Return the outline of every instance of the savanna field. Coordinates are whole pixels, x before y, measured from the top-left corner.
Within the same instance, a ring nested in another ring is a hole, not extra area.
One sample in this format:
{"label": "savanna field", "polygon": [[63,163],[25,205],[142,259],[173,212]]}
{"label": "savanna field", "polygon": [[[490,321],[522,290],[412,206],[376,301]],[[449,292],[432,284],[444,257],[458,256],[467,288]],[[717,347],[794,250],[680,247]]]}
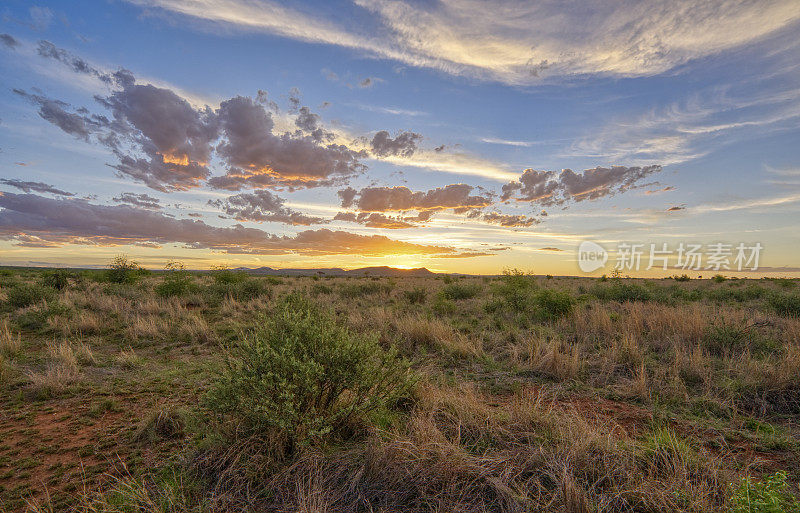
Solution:
{"label": "savanna field", "polygon": [[225,269],[190,273],[176,263],[164,272],[145,272],[122,258],[106,270],[82,271],[4,268],[0,278],[0,511],[163,512],[275,511],[299,512],[490,511],[514,512],[675,511],[800,512],[800,285],[792,279],[702,279],[561,278],[510,271],[495,277],[257,276]]}

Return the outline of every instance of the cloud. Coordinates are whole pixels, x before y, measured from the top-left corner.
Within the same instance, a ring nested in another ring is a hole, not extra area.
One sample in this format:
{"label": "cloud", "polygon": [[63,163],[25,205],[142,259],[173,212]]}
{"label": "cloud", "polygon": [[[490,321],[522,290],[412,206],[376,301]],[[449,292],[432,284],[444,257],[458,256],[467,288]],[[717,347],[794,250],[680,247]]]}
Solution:
{"label": "cloud", "polygon": [[138,207],[157,210],[162,208],[159,199],[146,194],[139,194],[124,192],[117,197],[112,198],[113,201],[120,203],[126,203]]}
{"label": "cloud", "polygon": [[377,256],[396,255],[435,255],[456,253],[453,248],[404,242],[377,235],[368,236],[325,229],[303,231],[293,236],[276,236],[258,229],[236,225],[232,227],[215,227],[198,220],[173,218],[158,212],[125,205],[96,205],[80,199],[54,199],[28,194],[1,193],[0,198],[0,238],[21,243],[36,241],[40,244],[88,244],[108,246],[137,244],[150,246],[177,243],[193,249],[209,249],[230,253],[258,254],[343,255]]}
{"label": "cloud", "polygon": [[411,210],[424,211],[436,211],[450,209],[459,210],[463,212],[468,209],[481,208],[488,206],[493,202],[489,194],[473,195],[475,187],[461,183],[424,191],[412,191],[405,186],[385,187],[373,187],[363,188],[355,194],[351,188],[340,192],[343,207],[355,206],[359,211],[367,212],[407,211]]}
{"label": "cloud", "polygon": [[422,135],[412,132],[404,131],[399,133],[395,138],[392,139],[388,131],[382,130],[375,134],[370,144],[371,150],[373,154],[379,157],[385,157],[392,156],[408,158],[412,156],[417,149],[418,140],[422,139]]}
{"label": "cloud", "polygon": [[683,210],[687,207],[683,206],[673,206],[669,208],[668,207],[667,211],[678,211]]}
{"label": "cloud", "polygon": [[[462,75],[514,84],[530,84],[552,76],[563,77],[597,74],[616,76],[647,76],[665,72],[689,61],[759,41],[788,27],[800,19],[800,8],[795,0],[778,0],[771,2],[731,0],[681,0],[667,4],[658,0],[607,2],[596,0],[583,7],[566,7],[558,0],[535,2],[514,1],[490,4],[475,1],[423,3],[398,0],[356,0],[361,9],[352,13],[352,20],[373,16],[369,23],[341,25],[307,13],[312,9],[293,9],[272,1],[225,0],[213,3],[184,0],[130,0],[149,9],[158,8],[192,18],[211,21],[248,31],[260,31],[310,43],[335,45],[420,67],[433,68],[455,75]],[[596,27],[596,30],[576,30],[576,27]]]}
{"label": "cloud", "polygon": [[29,93],[19,89],[13,89],[13,92],[39,107],[38,113],[42,118],[58,127],[65,132],[76,137],[87,140],[91,134],[99,130],[101,126],[101,121],[86,115],[67,111],[70,105],[63,101],[51,99],[41,95]]}
{"label": "cloud", "polygon": [[562,252],[564,250],[554,247],[544,247],[539,249],[541,251]]}
{"label": "cloud", "polygon": [[99,79],[106,84],[111,84],[114,78],[109,74],[99,70],[91,65],[80,57],[75,56],[69,52],[56,46],[53,43],[43,40],[38,42],[37,51],[39,56],[56,60],[64,64],[74,72],[91,75]]}
{"label": "cloud", "polygon": [[214,187],[237,191],[244,186],[257,187],[281,186],[300,187],[326,186],[341,182],[363,171],[365,167],[358,159],[367,156],[364,152],[353,151],[344,145],[331,144],[319,145],[313,136],[296,137],[286,133],[279,135],[273,134],[274,122],[269,112],[250,98],[238,96],[221,103],[218,112],[219,123],[226,139],[217,146],[217,153],[231,168],[227,175],[212,178],[208,183]]}
{"label": "cloud", "polygon": [[244,193],[228,197],[224,200],[214,200],[207,203],[222,209],[228,215],[239,221],[270,222],[276,222],[294,225],[304,225],[321,224],[329,222],[323,218],[308,216],[284,206],[285,200],[266,190],[257,190],[252,193]]}
{"label": "cloud", "polygon": [[19,41],[11,35],[3,32],[0,36],[0,44],[10,49],[14,49],[20,45]]}
{"label": "cloud", "polygon": [[497,212],[489,212],[487,213],[483,213],[474,216],[489,224],[494,224],[506,227],[529,227],[542,221],[538,219],[522,215],[516,215],[504,214]]}
{"label": "cloud", "polygon": [[334,220],[351,222],[361,224],[372,228],[395,229],[404,229],[417,227],[416,225],[408,222],[400,217],[391,217],[381,213],[374,212],[370,213],[366,212],[362,212],[357,214],[353,212],[340,212],[335,215]]}
{"label": "cloud", "polygon": [[529,147],[533,145],[533,142],[525,141],[520,141],[506,140],[494,138],[482,138],[481,141],[485,143],[511,146],[520,147]]}
{"label": "cloud", "polygon": [[0,179],[1,184],[13,187],[21,190],[27,193],[33,192],[46,193],[69,197],[74,196],[74,193],[63,191],[45,183],[39,182],[25,181],[17,179],[6,179]]}
{"label": "cloud", "polygon": [[[118,161],[110,165],[120,174],[144,183],[154,189],[165,192],[190,189],[207,180],[212,187],[231,190],[282,186],[292,188],[327,186],[341,183],[367,169],[359,160],[368,156],[366,149],[356,151],[343,144],[332,144],[335,134],[324,129],[319,116],[300,104],[297,92],[291,95],[294,130],[278,132],[272,114],[265,107],[266,93],[259,91],[258,99],[239,96],[223,101],[215,111],[208,106],[196,107],[171,89],[138,83],[131,72],[123,69],[113,73],[104,72],[44,40],[39,46],[39,54],[67,65],[73,72],[98,77],[115,90],[109,96],[96,96],[97,103],[109,110],[111,116],[92,114],[86,108],[72,109],[67,103],[19,90],[15,91],[39,107],[39,115],[68,133],[87,141],[91,140],[109,148]],[[395,140],[386,140],[387,150],[397,153],[413,152],[416,134],[410,138],[405,132]],[[209,163],[213,156],[218,157],[229,168],[225,174],[211,178]]]}
{"label": "cloud", "polygon": [[645,195],[649,195],[660,194],[666,192],[670,192],[676,190],[676,187],[672,186],[665,186],[665,187],[658,189],[645,190]]}
{"label": "cloud", "polygon": [[613,166],[609,168],[599,167],[588,169],[579,175],[570,169],[565,169],[560,172],[526,169],[518,179],[503,185],[501,200],[506,201],[511,199],[545,205],[560,205],[570,202],[577,202],[585,200],[592,200],[626,191],[636,186],[638,181],[654,173],[661,171],[661,165],[653,165],[642,167]]}
{"label": "cloud", "polygon": [[38,30],[43,30],[49,27],[54,17],[52,10],[46,7],[33,6],[28,10],[32,21],[31,27]]}

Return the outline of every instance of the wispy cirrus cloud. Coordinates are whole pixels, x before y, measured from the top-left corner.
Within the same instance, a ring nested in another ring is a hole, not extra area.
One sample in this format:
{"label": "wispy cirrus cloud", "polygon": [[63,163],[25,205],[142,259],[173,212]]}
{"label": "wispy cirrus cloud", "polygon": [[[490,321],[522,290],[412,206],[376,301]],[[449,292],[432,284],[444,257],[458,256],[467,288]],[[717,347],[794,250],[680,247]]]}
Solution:
{"label": "wispy cirrus cloud", "polygon": [[[657,0],[610,2],[597,1],[571,8],[556,0],[531,3],[522,1],[495,2],[491,5],[474,0],[425,4],[396,0],[357,0],[356,4],[374,17],[379,29],[368,31],[361,26],[349,26],[315,16],[301,5],[290,8],[272,1],[226,0],[211,2],[195,0],[131,0],[136,4],[244,30],[264,32],[311,43],[335,45],[398,61],[408,65],[438,69],[448,73],[518,84],[536,83],[543,76],[602,74],[621,76],[643,76],[661,73],[692,60],[756,41],[790,26],[800,18],[800,6],[792,0],[774,0],[769,2],[726,0],[680,0],[666,4]],[[576,27],[593,27],[597,30],[575,30]]]}

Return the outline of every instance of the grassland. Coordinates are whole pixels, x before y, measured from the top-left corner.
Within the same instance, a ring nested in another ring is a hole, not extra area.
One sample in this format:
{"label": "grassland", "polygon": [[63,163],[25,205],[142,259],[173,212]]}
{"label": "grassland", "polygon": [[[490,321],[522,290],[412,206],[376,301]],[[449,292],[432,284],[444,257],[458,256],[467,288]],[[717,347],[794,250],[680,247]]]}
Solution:
{"label": "grassland", "polygon": [[144,273],[120,260],[109,272],[0,269],[0,510],[114,512],[333,511],[798,511],[800,468],[800,291],[797,280],[729,280],[552,278],[511,272],[499,277],[368,278],[324,277],[256,277],[225,270],[192,274],[175,265],[163,273]]}

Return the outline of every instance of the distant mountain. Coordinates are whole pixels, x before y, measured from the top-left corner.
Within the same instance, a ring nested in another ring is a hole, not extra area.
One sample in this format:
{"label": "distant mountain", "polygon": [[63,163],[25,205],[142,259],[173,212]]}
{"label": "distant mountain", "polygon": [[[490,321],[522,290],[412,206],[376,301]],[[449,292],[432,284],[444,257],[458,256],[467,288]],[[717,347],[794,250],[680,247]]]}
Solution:
{"label": "distant mountain", "polygon": [[433,276],[436,274],[425,268],[406,269],[402,269],[385,266],[377,266],[348,270],[337,268],[292,268],[276,269],[269,267],[250,268],[242,267],[235,269],[249,274],[260,275],[292,276],[301,275],[360,276],[401,277],[422,277]]}

